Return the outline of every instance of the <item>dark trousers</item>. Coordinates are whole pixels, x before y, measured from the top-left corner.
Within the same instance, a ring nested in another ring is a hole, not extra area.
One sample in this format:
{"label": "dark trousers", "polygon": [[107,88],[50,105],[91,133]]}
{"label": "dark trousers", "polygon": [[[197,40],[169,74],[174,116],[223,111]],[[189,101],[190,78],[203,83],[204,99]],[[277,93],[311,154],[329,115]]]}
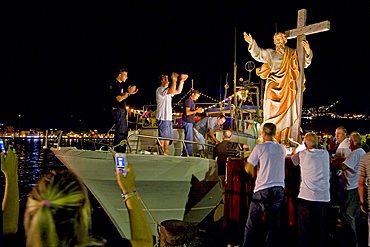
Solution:
{"label": "dark trousers", "polygon": [[[183,125],[185,137],[183,138],[188,141],[193,141],[193,123],[190,123],[183,121]],[[189,156],[192,156],[192,144],[190,143],[185,143],[186,148]],[[184,157],[185,155],[186,157],[186,152],[184,149],[182,153]]]}
{"label": "dark trousers", "polygon": [[328,218],[329,202],[310,201],[302,199],[298,199],[297,213],[298,235],[298,246],[302,247],[323,246],[328,246],[328,224],[327,220]]}
{"label": "dark trousers", "polygon": [[357,228],[359,224],[360,216],[360,204],[358,191],[357,187],[356,189],[344,190],[344,204],[343,211],[342,213],[346,229],[347,229],[348,236],[346,236],[346,241],[348,241],[347,245],[345,245],[349,247],[352,246],[357,246],[357,236],[358,230]]}
{"label": "dark trousers", "polygon": [[[112,113],[114,120],[115,125],[114,130],[115,128],[114,145],[120,144],[119,143],[123,140],[127,140],[128,134],[128,128],[127,119],[126,114],[127,116],[126,110],[122,108],[116,108],[112,110]],[[120,152],[125,152],[126,150],[126,145],[122,146],[115,147],[115,151]]]}
{"label": "dark trousers", "polygon": [[257,247],[261,246],[272,247],[278,247],[282,246],[280,216],[281,208],[284,198],[284,188],[279,186],[275,186],[270,188],[264,189],[253,193],[252,200],[249,208],[248,217],[245,227],[244,236],[243,247]]}

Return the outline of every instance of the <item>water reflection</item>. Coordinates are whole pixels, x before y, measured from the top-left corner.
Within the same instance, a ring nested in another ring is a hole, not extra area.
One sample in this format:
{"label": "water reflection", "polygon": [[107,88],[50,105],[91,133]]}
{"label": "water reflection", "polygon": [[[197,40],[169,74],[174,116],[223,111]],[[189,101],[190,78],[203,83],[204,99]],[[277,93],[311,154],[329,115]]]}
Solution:
{"label": "water reflection", "polygon": [[19,161],[18,173],[20,197],[21,204],[25,203],[28,194],[39,178],[49,171],[56,170],[66,169],[62,163],[57,159],[49,149],[43,149],[44,139],[31,138],[27,139],[18,138],[13,140],[13,145],[16,151]]}
{"label": "water reflection", "polygon": [[[67,169],[55,156],[49,149],[44,147],[45,143],[46,143],[44,139],[34,138],[16,138],[8,141],[8,143],[13,145],[16,151],[19,161],[18,173],[19,175],[19,187],[21,204],[24,204],[28,194],[37,181],[45,174],[53,170],[62,170]],[[59,144],[62,146],[73,146],[78,148],[93,149],[98,149],[109,144],[112,140],[92,139],[87,140],[77,139],[65,139]],[[56,141],[54,140],[48,140],[48,146],[56,146]],[[2,172],[0,176],[2,188],[4,188],[4,178]]]}

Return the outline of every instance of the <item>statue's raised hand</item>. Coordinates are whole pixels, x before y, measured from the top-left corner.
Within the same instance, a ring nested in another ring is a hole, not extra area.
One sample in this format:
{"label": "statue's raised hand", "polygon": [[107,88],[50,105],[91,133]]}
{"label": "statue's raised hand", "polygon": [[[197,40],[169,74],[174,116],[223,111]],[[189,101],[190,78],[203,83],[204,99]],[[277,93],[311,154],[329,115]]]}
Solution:
{"label": "statue's raised hand", "polygon": [[243,34],[244,36],[244,40],[249,44],[251,44],[253,40],[252,36],[250,36],[252,35],[245,32]]}

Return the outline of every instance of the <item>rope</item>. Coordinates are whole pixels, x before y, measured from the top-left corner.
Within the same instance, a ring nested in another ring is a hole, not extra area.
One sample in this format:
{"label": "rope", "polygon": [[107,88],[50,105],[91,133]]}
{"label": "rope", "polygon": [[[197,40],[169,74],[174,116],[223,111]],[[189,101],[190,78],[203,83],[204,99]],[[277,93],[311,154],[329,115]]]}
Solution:
{"label": "rope", "polygon": [[220,101],[216,99],[206,95],[202,93],[201,94],[201,95],[206,97],[207,98],[212,100],[213,101],[218,103]]}
{"label": "rope", "polygon": [[193,89],[191,88],[178,102],[174,105],[180,105],[181,101],[188,95],[190,94]]}
{"label": "rope", "polygon": [[[115,124],[113,124],[111,128],[106,132],[105,136],[108,136],[111,131],[112,131],[115,126]],[[99,143],[103,142],[103,138],[100,142],[97,143]]]}
{"label": "rope", "polygon": [[[191,88],[176,104],[174,105],[180,105],[181,101],[183,101],[193,90],[193,88]],[[200,93],[201,95],[213,101],[219,103],[217,102],[221,102],[220,101],[203,93],[201,91]]]}
{"label": "rope", "polygon": [[[139,193],[139,192],[136,191],[136,195],[139,200],[146,210],[154,223],[157,225],[159,224],[158,222],[150,211],[146,204],[145,203],[142,199]],[[121,144],[126,143],[127,143],[127,140],[124,140],[119,143],[119,144],[109,148],[109,150],[112,154],[114,158],[114,155],[115,157],[116,151],[114,151],[114,148],[121,145]]]}
{"label": "rope", "polygon": [[146,204],[145,203],[142,199],[140,195],[138,193],[138,198],[148,213],[152,220],[156,225],[160,225],[159,224],[158,222],[150,211]]}

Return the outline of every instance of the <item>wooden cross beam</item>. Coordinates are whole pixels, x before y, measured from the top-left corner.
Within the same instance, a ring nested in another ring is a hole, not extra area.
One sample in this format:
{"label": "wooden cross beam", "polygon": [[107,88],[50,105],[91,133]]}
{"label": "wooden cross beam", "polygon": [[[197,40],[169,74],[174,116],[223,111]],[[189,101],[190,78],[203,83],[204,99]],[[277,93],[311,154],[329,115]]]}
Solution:
{"label": "wooden cross beam", "polygon": [[285,32],[287,39],[297,38],[297,48],[299,67],[299,77],[297,81],[297,94],[296,98],[298,106],[298,120],[292,125],[290,137],[296,140],[300,140],[300,132],[302,111],[304,84],[305,77],[304,76],[304,65],[305,53],[303,49],[302,42],[306,37],[308,35],[326,31],[330,29],[330,21],[324,21],[316,24],[306,25],[307,9],[302,9],[298,11],[297,28],[286,31]]}

